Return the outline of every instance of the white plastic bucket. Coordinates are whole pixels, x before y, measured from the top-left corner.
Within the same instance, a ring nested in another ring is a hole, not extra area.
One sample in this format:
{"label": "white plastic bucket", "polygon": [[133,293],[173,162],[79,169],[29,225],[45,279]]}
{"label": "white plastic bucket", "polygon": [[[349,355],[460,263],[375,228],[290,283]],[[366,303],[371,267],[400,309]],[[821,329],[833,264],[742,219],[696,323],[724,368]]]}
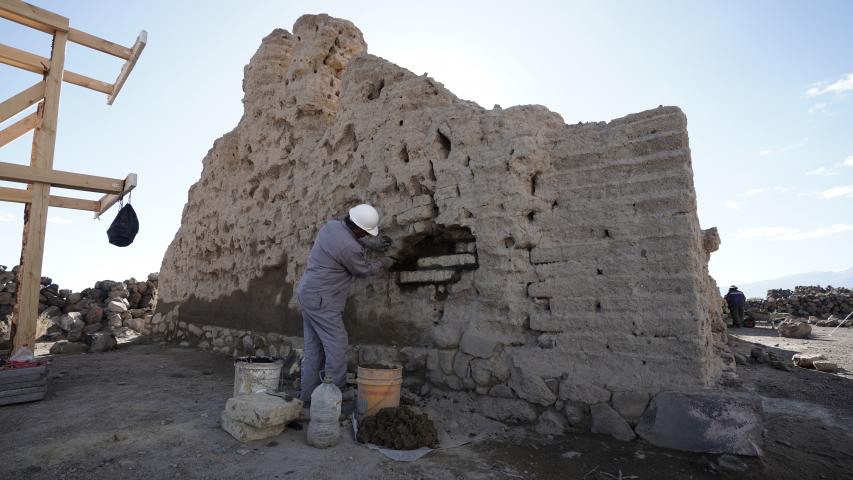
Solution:
{"label": "white plastic bucket", "polygon": [[278,391],[283,361],[279,358],[247,356],[249,357],[239,357],[235,359],[234,395],[258,393],[269,391],[273,392]]}

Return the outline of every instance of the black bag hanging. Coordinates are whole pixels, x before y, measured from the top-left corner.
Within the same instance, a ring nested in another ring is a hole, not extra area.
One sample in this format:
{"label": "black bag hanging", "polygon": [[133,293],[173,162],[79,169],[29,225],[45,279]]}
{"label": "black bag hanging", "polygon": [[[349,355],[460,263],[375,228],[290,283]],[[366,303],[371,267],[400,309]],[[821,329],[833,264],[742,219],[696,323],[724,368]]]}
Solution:
{"label": "black bag hanging", "polygon": [[121,247],[126,247],[132,243],[139,230],[139,224],[137,216],[129,202],[121,208],[113,221],[107,231],[109,243]]}

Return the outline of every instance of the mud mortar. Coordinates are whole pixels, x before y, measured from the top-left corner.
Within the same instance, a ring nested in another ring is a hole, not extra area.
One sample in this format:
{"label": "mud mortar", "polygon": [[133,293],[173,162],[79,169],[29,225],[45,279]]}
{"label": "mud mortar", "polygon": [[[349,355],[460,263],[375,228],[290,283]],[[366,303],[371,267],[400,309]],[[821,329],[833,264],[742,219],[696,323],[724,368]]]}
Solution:
{"label": "mud mortar", "polygon": [[428,415],[416,413],[407,406],[396,408],[388,408],[380,410],[376,415],[364,418],[359,424],[357,440],[362,443],[368,443],[399,450],[411,450],[423,447],[434,448],[438,446],[438,435],[435,427]]}

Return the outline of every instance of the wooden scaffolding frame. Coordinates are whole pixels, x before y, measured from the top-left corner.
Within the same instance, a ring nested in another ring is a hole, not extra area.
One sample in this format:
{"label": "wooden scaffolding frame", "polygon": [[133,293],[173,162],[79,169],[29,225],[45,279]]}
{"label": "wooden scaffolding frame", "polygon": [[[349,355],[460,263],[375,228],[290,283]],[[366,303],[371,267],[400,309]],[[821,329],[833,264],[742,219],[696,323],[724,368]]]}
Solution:
{"label": "wooden scaffolding frame", "polygon": [[[132,47],[128,48],[70,27],[68,18],[18,0],[0,0],[0,17],[52,35],[53,40],[50,58],[46,58],[0,43],[0,63],[43,75],[41,81],[0,103],[0,124],[34,106],[35,110],[0,131],[0,148],[34,129],[30,166],[0,162],[0,180],[28,184],[26,189],[0,187],[0,200],[25,204],[22,248],[15,313],[11,331],[13,352],[20,346],[34,346],[36,336],[42,265],[48,206],[93,211],[97,218],[137,185],[137,175],[132,173],[123,180],[55,170],[53,165],[61,85],[64,81],[106,94],[109,106],[113,103],[134,67],[147,42],[147,33],[143,30]],[[63,69],[67,42],[72,42],[125,60],[116,80],[111,84]],[[99,200],[90,200],[50,195],[51,186],[106,194]]]}

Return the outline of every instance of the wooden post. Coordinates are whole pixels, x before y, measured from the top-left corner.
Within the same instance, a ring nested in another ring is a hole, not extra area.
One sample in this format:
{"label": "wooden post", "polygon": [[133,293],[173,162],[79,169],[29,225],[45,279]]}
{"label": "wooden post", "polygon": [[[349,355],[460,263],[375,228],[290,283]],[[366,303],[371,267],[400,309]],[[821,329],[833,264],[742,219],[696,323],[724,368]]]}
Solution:
{"label": "wooden post", "polygon": [[[47,215],[50,198],[50,183],[33,183],[29,189],[32,194],[32,202],[25,205],[22,252],[18,275],[17,299],[12,329],[12,352],[25,345],[34,348],[36,335],[43,251],[44,247]],[[56,30],[54,34],[50,63],[44,79],[45,85],[44,103],[41,121],[34,133],[31,157],[31,167],[52,170],[57,127],[60,93],[64,70],[66,44],[68,35],[67,31]]]}

